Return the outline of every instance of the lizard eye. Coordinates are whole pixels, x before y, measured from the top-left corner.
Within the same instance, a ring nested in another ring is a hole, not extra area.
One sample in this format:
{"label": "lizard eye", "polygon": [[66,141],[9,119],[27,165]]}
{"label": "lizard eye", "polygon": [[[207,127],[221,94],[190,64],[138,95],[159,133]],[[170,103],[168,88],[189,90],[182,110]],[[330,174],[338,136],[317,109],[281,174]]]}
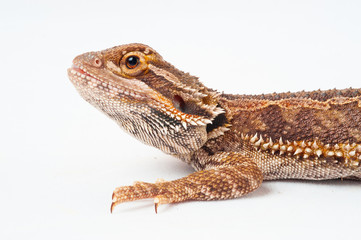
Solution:
{"label": "lizard eye", "polygon": [[144,73],[148,68],[147,60],[145,55],[143,53],[135,51],[136,52],[130,52],[124,55],[120,60],[119,65],[121,69],[122,74],[123,74],[128,77],[133,77],[138,76]]}
{"label": "lizard eye", "polygon": [[126,60],[126,65],[128,69],[134,69],[139,63],[139,57],[135,56],[129,56]]}

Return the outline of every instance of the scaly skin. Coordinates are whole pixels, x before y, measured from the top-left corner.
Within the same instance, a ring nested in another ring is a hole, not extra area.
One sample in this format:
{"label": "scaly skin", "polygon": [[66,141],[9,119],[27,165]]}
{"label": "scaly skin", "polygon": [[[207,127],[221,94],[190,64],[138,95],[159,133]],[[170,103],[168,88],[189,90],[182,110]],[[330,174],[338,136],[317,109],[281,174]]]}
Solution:
{"label": "scaly skin", "polygon": [[361,89],[354,89],[288,93],[261,95],[254,96],[221,94],[204,86],[197,78],[181,71],[165,61],[155,50],[143,44],[128,44],[97,52],[85,53],[75,58],[68,74],[70,79],[83,98],[114,120],[126,131],[143,142],[155,147],[192,165],[198,171],[183,178],[172,181],[159,181],[155,183],[136,182],[133,186],[115,188],[111,209],[123,202],[153,197],[156,211],[159,204],[179,202],[189,200],[211,200],[237,198],[258,188],[263,180],[276,179],[301,179],[320,180],[340,178],[361,179]]}

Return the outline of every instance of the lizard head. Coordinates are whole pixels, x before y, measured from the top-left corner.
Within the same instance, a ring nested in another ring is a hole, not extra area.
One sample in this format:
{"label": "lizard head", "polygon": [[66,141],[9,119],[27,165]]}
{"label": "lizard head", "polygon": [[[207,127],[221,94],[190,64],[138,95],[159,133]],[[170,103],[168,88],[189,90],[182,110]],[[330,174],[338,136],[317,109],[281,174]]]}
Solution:
{"label": "lizard head", "polygon": [[73,61],[73,65],[68,71],[69,78],[83,98],[114,120],[129,133],[144,142],[160,149],[167,153],[177,155],[188,154],[200,148],[210,136],[216,135],[226,130],[224,126],[225,120],[224,111],[217,103],[218,93],[205,87],[197,78],[179,70],[167,62],[154,50],[148,46],[141,44],[127,44],[96,52],[90,52],[77,56]]}

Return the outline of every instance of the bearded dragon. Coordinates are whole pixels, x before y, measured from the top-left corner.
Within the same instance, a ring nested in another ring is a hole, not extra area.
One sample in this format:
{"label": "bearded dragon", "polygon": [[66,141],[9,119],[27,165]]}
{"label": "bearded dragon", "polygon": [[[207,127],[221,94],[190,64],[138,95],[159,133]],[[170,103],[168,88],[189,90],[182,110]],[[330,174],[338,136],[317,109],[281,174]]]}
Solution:
{"label": "bearded dragon", "polygon": [[284,179],[306,179],[310,180],[347,179],[361,180],[361,89],[351,89],[304,92],[254,95],[234,95],[220,93],[203,85],[198,78],[179,70],[165,60],[151,47],[141,44],[126,44],[101,51],[85,53],[76,57],[68,71],[69,78],[82,97],[121,126],[126,132],[140,140],[190,164],[197,171],[187,176],[173,181],[158,181],[154,183],[136,182],[131,186],[123,186],[115,189],[112,198],[111,211],[120,203],[153,197],[156,213],[159,204],[173,203],[191,200],[216,200],[237,198],[253,191],[259,187],[263,180]]}

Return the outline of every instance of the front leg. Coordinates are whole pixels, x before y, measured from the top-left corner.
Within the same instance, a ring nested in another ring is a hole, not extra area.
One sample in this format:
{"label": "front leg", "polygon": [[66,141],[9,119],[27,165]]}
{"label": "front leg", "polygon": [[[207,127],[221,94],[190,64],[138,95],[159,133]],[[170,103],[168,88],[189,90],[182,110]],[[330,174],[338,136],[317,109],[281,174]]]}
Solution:
{"label": "front leg", "polygon": [[219,153],[209,157],[208,162],[204,170],[196,172],[180,179],[172,181],[161,181],[154,183],[137,182],[133,185],[116,188],[113,194],[113,201],[111,207],[112,212],[115,206],[123,202],[149,198],[154,198],[155,208],[156,213],[159,204],[172,203],[180,202],[190,200],[216,200],[236,198],[246,194],[258,188],[262,182],[263,178],[262,172],[252,160],[238,153]]}

